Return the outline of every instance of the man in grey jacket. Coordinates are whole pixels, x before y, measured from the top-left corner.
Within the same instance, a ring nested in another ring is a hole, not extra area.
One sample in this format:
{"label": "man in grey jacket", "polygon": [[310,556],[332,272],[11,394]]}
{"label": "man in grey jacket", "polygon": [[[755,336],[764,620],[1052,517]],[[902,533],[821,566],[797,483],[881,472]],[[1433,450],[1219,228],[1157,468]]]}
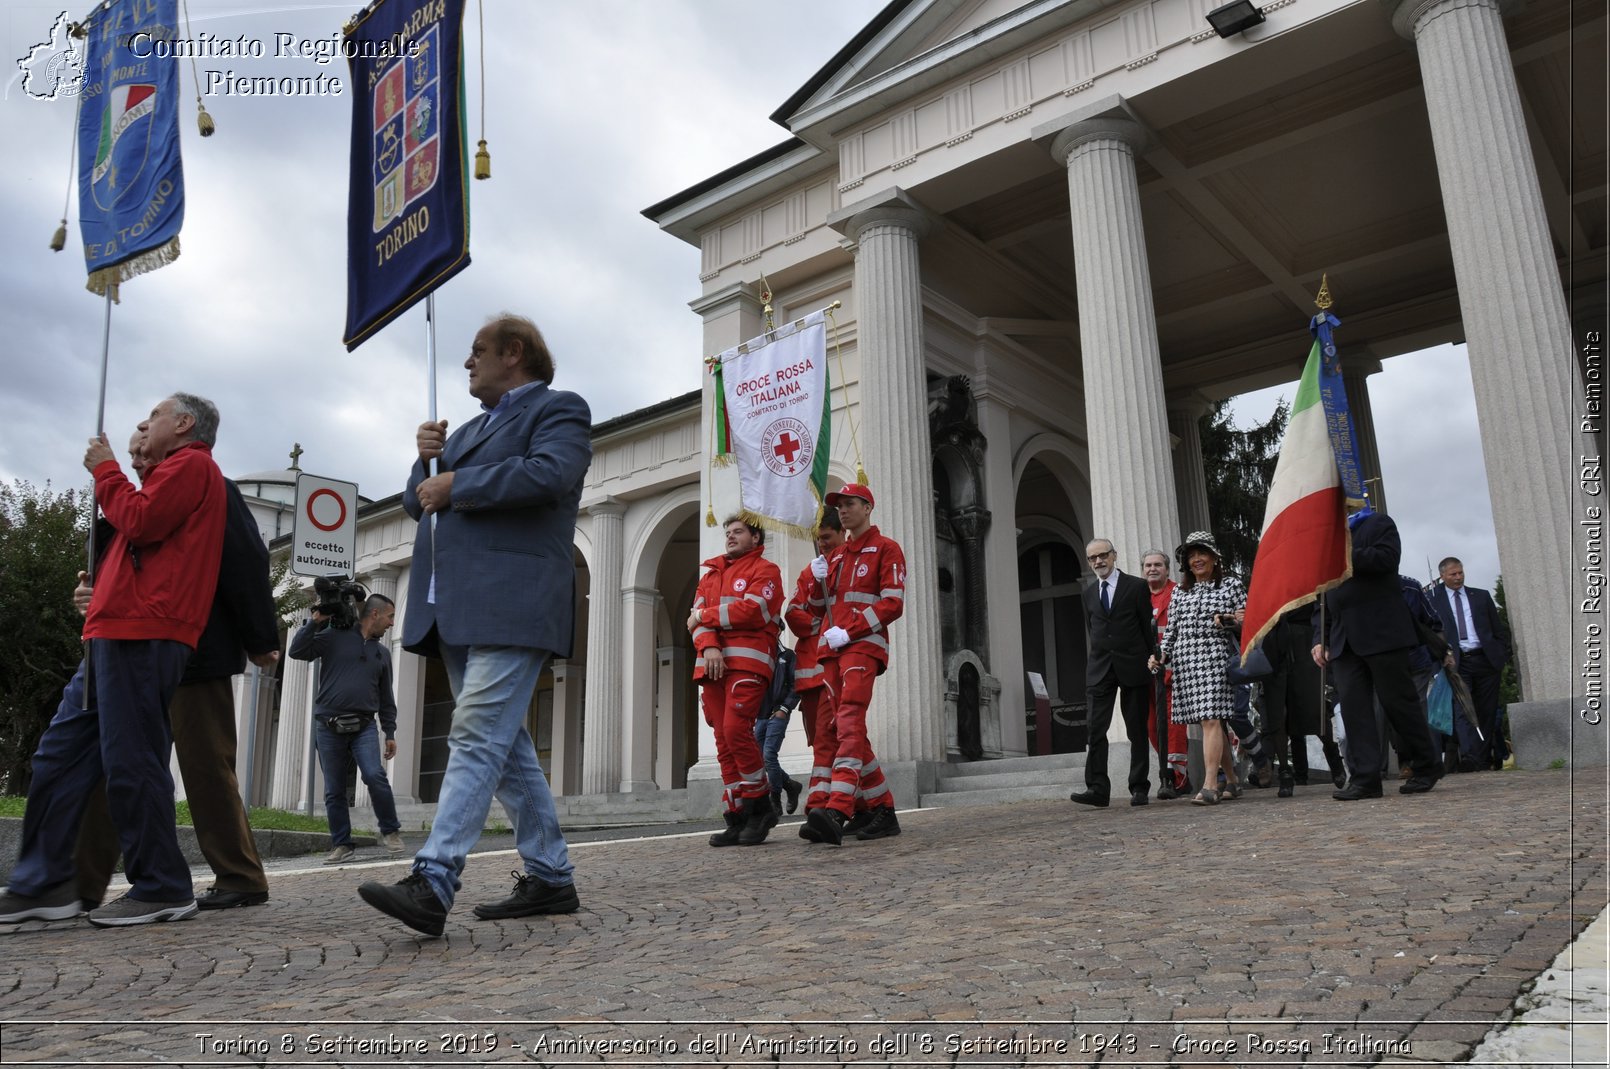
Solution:
{"label": "man in grey jacket", "polygon": [[573,911],[579,908],[567,851],[550,791],[525,724],[534,690],[547,659],[571,654],[575,603],[574,530],[585,475],[591,460],[590,411],[582,397],[548,388],[554,374],[552,358],[534,322],[503,313],[478,331],[466,362],[470,391],[484,411],[447,438],[445,421],[425,422],[415,435],[418,452],[404,495],[404,507],[418,522],[403,633],[406,650],[443,659],[455,705],[436,819],[408,877],[396,884],[364,883],[358,890],[364,901],[422,933],[441,935],[469,852],[480,834],[495,793],[510,815],[523,865],[511,896],[474,909],[483,920]]}

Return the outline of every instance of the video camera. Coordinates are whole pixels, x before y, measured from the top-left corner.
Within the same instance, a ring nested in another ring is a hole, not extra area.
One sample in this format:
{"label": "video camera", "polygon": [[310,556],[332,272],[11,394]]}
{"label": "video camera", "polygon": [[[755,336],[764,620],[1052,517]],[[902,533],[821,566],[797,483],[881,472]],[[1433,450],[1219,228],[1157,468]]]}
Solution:
{"label": "video camera", "polygon": [[364,586],[344,576],[322,576],[314,578],[314,589],[317,599],[312,611],[329,617],[329,626],[340,629],[349,629],[356,625],[362,614],[362,606],[369,595]]}

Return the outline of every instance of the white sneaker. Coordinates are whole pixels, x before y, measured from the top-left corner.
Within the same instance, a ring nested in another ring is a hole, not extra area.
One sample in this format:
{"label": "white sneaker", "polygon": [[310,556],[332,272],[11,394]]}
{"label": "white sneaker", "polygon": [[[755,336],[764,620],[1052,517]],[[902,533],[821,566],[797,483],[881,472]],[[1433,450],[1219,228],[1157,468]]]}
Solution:
{"label": "white sneaker", "polygon": [[388,851],[394,854],[402,853],[406,851],[407,847],[399,832],[393,832],[382,835],[382,842]]}
{"label": "white sneaker", "polygon": [[323,862],[324,865],[336,865],[347,861],[355,855],[355,848],[349,844],[343,844],[333,848],[325,858]]}
{"label": "white sneaker", "polygon": [[140,901],[125,895],[90,912],[88,919],[93,926],[104,927],[128,926],[159,922],[183,920],[195,916],[200,910],[194,901],[161,903]]}

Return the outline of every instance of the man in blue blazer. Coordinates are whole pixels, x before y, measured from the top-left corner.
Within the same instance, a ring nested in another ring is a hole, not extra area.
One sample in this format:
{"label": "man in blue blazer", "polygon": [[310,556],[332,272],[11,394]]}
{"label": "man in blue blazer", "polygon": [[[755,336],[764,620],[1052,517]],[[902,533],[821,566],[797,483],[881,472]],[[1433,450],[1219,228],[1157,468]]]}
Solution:
{"label": "man in blue blazer", "polygon": [[525,720],[539,675],[548,659],[570,655],[574,628],[574,531],[584,478],[591,459],[590,410],[576,394],[552,390],[553,361],[534,322],[503,313],[478,331],[466,362],[470,391],[484,411],[447,438],[445,420],[421,424],[416,437],[419,457],[408,478],[403,507],[418,521],[403,629],[404,649],[443,660],[455,702],[446,767],[432,830],[408,877],[393,886],[366,882],[358,891],[367,903],[426,934],[440,935],[457,891],[468,851],[480,835],[495,793],[511,818],[524,868],[510,897],[474,909],[480,919],[574,912],[579,906],[566,844]]}
{"label": "man in blue blazer", "polygon": [[1443,637],[1449,642],[1459,673],[1470,689],[1483,738],[1479,737],[1467,719],[1456,715],[1454,722],[1459,748],[1459,772],[1501,768],[1508,754],[1497,715],[1501,674],[1510,657],[1510,635],[1488,590],[1465,586],[1462,562],[1451,555],[1438,564],[1441,581],[1431,598],[1443,625]]}

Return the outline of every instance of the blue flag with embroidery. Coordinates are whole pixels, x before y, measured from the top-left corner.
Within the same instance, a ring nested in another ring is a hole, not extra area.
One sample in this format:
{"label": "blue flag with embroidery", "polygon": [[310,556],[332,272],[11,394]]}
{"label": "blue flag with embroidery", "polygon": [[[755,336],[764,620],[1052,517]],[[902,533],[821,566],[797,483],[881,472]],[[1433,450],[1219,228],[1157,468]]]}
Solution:
{"label": "blue flag with embroidery", "polygon": [[347,316],[343,340],[349,352],[469,264],[469,213],[462,105],[462,0],[380,0],[345,31],[354,96],[349,197],[349,260]]}
{"label": "blue flag with embroidery", "polygon": [[179,233],[184,213],[184,191],[178,128],[178,59],[156,57],[151,41],[177,39],[177,0],[115,0],[107,7],[98,7],[86,23],[87,49],[78,126],[78,172],[80,225],[88,274],[87,288],[100,295],[127,279],[168,264],[179,255]]}
{"label": "blue flag with embroidery", "polygon": [[1356,435],[1342,378],[1339,358],[1332,334],[1333,328],[1341,326],[1340,321],[1327,312],[1322,312],[1311,319],[1310,330],[1315,339],[1311,353],[1317,352],[1320,357],[1319,388],[1327,428],[1335,456],[1344,498],[1350,508],[1366,505],[1367,499],[1363,476],[1357,457]]}

